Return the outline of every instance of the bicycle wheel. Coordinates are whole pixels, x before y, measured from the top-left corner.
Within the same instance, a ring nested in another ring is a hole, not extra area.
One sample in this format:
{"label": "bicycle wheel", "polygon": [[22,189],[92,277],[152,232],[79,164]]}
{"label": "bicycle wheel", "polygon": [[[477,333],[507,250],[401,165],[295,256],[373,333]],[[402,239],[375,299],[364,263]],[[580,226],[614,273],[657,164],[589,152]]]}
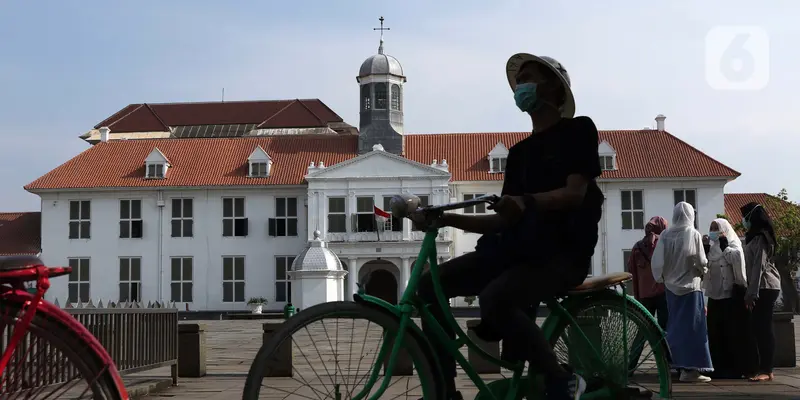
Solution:
{"label": "bicycle wheel", "polygon": [[[76,333],[70,330],[55,317],[37,310],[27,333],[16,347],[2,375],[2,383],[0,387],[0,398],[53,399],[91,399],[118,400],[122,399],[112,377],[96,354],[91,351],[89,345]],[[16,328],[16,324],[22,316],[22,304],[6,299],[0,301],[0,315],[2,313],[3,353]]]}
{"label": "bicycle wheel", "polygon": [[[669,352],[665,337],[644,311],[624,297],[611,290],[603,290],[588,295],[576,302],[566,304],[567,310],[576,321],[585,338],[573,327],[568,319],[560,317],[549,339],[561,362],[570,365],[588,381],[589,387],[586,398],[590,398],[591,391],[603,389],[616,399],[641,396],[643,391],[647,393],[658,393],[664,398],[671,396],[672,386],[670,373]],[[627,344],[623,339],[627,333]],[[628,323],[625,324],[626,310]]]}
{"label": "bicycle wheel", "polygon": [[[327,302],[308,308],[286,321],[259,350],[248,373],[243,394],[244,400],[254,400],[261,397],[280,395],[285,398],[297,398],[320,399],[324,398],[351,399],[362,393],[367,395],[361,398],[366,400],[375,394],[383,381],[384,366],[377,362],[377,357],[383,343],[391,340],[399,331],[399,322],[395,316],[384,311],[354,302]],[[433,355],[426,351],[408,329],[404,335],[403,347],[414,369],[412,376],[399,376],[396,364],[389,386],[380,398],[412,398],[439,399],[441,388],[435,379]],[[285,362],[288,357],[292,358],[291,377],[275,377],[277,371],[282,370],[286,376],[289,368]],[[378,367],[378,378],[372,386],[368,384],[370,375]],[[330,361],[334,362],[333,366],[319,365]]]}

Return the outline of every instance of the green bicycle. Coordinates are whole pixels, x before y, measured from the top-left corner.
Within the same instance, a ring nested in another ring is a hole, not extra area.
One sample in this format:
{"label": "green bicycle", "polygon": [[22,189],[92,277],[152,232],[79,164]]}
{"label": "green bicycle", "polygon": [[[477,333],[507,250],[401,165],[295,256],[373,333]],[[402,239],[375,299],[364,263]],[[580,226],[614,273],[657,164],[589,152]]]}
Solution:
{"label": "green bicycle", "polygon": [[[423,268],[413,268],[399,304],[395,305],[365,293],[361,284],[353,302],[329,302],[310,307],[286,320],[259,350],[249,370],[242,399],[250,400],[278,395],[285,398],[336,399],[418,398],[443,400],[445,387],[433,346],[445,346],[477,389],[476,399],[486,400],[536,399],[543,396],[541,376],[528,376],[524,363],[513,365],[494,357],[470,340],[453,315],[447,312],[446,322],[456,333],[456,340],[451,340],[415,293]],[[624,283],[632,278],[627,272],[586,279],[583,284],[561,297],[545,303],[551,312],[541,326],[560,358],[588,381],[588,389],[581,399],[616,399],[637,398],[657,392],[661,398],[671,398],[670,354],[663,332],[645,308],[633,298],[624,294]],[[437,230],[430,230],[424,237],[416,265],[428,264],[432,275],[438,302],[444,307],[450,307],[440,288],[436,249]],[[463,354],[464,346],[508,372],[511,376],[479,375]],[[425,207],[422,211],[438,212],[461,209],[483,203],[492,204],[498,200],[497,196],[488,195],[457,203]],[[434,327],[434,337],[426,337],[414,320],[417,316]],[[400,198],[411,210],[417,207],[413,197]],[[648,362],[641,361],[645,349],[654,358]],[[409,213],[393,206],[394,215],[403,216]],[[336,366],[319,368],[319,363],[333,361]],[[376,344],[375,350],[363,353],[368,344]],[[645,366],[652,372],[637,372],[637,368]],[[314,349],[320,354],[316,357],[307,355]],[[312,373],[309,378],[297,379],[308,372]],[[369,333],[372,326],[378,327],[377,332]],[[287,358],[291,360],[291,368],[285,365]]]}

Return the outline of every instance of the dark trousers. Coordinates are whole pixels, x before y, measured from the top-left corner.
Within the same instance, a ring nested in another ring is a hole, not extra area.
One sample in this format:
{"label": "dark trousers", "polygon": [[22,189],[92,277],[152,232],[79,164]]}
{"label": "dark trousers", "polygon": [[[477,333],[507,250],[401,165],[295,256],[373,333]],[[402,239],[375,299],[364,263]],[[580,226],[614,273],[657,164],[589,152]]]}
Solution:
{"label": "dark trousers", "polygon": [[[588,273],[588,258],[587,269],[572,263],[551,262],[541,266],[519,265],[502,266],[493,264],[491,259],[476,252],[471,252],[443,263],[439,270],[443,293],[446,298],[461,296],[479,296],[481,320],[502,338],[504,351],[510,348],[529,361],[532,370],[551,376],[564,373],[555,354],[543,333],[529,313],[530,309],[582,283]],[[425,302],[432,305],[428,308],[448,335],[454,339],[456,335],[445,322],[444,313],[436,301],[432,278],[427,270],[421,277],[418,293]],[[444,346],[434,343],[449,392],[455,391],[456,363],[452,356],[447,353]],[[432,335],[430,328],[423,320],[422,329],[428,335]]]}
{"label": "dark trousers", "polygon": [[750,328],[752,326],[750,312],[745,308],[743,292],[737,290],[733,297],[725,299],[709,299],[707,317],[709,349],[715,371],[709,376],[719,379],[738,379],[744,376],[749,377],[755,374],[758,357],[757,347],[755,339]]}
{"label": "dark trousers", "polygon": [[[668,311],[666,299],[666,294],[664,293],[652,297],[637,299],[648,311],[652,315],[656,317],[658,325],[660,326],[662,330],[666,331],[668,319]],[[638,331],[632,347],[630,357],[631,355],[629,368],[631,373],[638,365],[644,346],[644,336],[642,332]]]}
{"label": "dark trousers", "polygon": [[774,364],[775,340],[773,322],[773,318],[774,306],[781,291],[772,289],[760,289],[759,296],[752,311],[752,325],[757,344],[759,357],[758,370],[759,373],[767,374],[772,373]]}

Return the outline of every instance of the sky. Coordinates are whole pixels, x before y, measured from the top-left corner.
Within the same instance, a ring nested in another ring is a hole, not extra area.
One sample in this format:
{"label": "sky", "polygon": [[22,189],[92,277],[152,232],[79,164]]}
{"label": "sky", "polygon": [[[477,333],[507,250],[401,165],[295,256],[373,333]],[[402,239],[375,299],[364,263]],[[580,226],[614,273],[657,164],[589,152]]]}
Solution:
{"label": "sky", "polygon": [[[578,114],[592,117],[599,129],[636,129],[655,126],[655,115],[666,114],[666,130],[743,174],[725,187],[726,192],[776,192],[785,187],[793,200],[800,200],[800,180],[797,176],[800,117],[800,54],[793,50],[800,41],[800,1],[774,0],[760,4],[736,0],[679,0],[648,2],[639,0],[479,1],[359,1],[169,0],[112,1],[0,0],[0,211],[40,210],[39,198],[21,188],[89,147],[79,136],[129,103],[220,101],[224,87],[225,100],[319,98],[352,125],[358,124],[358,86],[355,79],[361,62],[378,51],[378,16],[386,17],[385,52],[399,59],[408,79],[404,91],[405,130],[412,133],[529,131],[530,120],[516,108],[504,74],[505,61],[516,52],[554,56],[570,71]],[[743,51],[736,43],[746,37]]]}

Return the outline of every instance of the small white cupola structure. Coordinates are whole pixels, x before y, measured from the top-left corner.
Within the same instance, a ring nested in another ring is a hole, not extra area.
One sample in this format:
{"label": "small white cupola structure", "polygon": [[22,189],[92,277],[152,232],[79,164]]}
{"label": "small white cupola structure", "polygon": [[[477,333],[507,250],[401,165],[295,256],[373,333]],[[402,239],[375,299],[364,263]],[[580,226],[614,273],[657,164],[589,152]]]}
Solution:
{"label": "small white cupola structure", "polygon": [[507,148],[500,140],[488,154],[488,158],[490,166],[489,173],[502,173],[506,170],[506,165],[509,152],[508,148]]}
{"label": "small white cupola structure", "polygon": [[604,140],[599,145],[598,149],[599,159],[601,170],[606,171],[612,171],[617,169],[617,161],[616,157],[617,155],[615,150],[608,142]]}
{"label": "small white cupola structure", "polygon": [[165,155],[156,147],[148,155],[145,160],[145,165],[146,169],[145,174],[145,178],[150,179],[164,179],[168,169],[171,165]]}
{"label": "small white cupola structure", "polygon": [[344,297],[344,278],[348,272],[343,269],[340,259],[327,245],[321,238],[321,233],[318,229],[314,234],[314,239],[309,242],[308,247],[295,258],[288,274],[292,282],[292,296],[291,301],[294,306],[303,309],[322,303],[334,301],[342,301]]}
{"label": "small white cupola structure", "polygon": [[253,151],[248,158],[248,177],[256,178],[257,177],[269,177],[272,163],[271,158],[263,148],[259,144]]}

